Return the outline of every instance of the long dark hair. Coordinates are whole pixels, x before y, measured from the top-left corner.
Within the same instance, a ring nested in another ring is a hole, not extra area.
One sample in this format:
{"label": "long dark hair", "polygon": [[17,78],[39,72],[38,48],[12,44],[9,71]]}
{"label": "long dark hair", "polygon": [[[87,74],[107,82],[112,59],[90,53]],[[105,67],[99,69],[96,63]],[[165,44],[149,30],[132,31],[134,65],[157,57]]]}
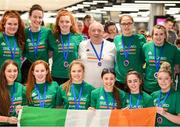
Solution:
{"label": "long dark hair", "polygon": [[[121,109],[121,101],[120,97],[119,90],[116,86],[116,84],[114,84],[113,91],[112,92],[113,96],[117,103],[117,109]],[[102,79],[104,75],[108,73],[110,73],[114,75],[116,78],[116,75],[113,68],[105,68],[102,70],[101,77]]]}
{"label": "long dark hair", "polygon": [[8,116],[9,115],[10,107],[11,102],[8,88],[8,83],[5,75],[5,71],[7,67],[7,66],[11,64],[16,66],[18,71],[18,67],[17,63],[16,63],[12,60],[6,60],[3,64],[1,68],[0,75],[0,115],[4,116]]}

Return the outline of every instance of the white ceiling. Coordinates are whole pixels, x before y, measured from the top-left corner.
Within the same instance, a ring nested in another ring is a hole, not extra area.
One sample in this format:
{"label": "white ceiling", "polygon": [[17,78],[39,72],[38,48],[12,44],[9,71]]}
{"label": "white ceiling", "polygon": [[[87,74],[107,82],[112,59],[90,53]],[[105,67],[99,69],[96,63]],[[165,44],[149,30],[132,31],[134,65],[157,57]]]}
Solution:
{"label": "white ceiling", "polygon": [[0,10],[7,10],[9,9],[14,10],[25,11],[29,10],[32,5],[34,4],[38,4],[42,6],[44,10],[57,10],[79,2],[84,1],[82,0],[0,0]]}

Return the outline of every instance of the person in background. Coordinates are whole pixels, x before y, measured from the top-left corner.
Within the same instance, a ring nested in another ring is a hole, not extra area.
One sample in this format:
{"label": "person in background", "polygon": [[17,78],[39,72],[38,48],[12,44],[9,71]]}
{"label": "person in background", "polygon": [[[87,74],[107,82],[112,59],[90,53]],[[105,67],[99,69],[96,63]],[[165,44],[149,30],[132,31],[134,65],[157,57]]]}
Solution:
{"label": "person in background", "polygon": [[70,75],[69,80],[61,85],[60,85],[57,98],[57,105],[59,105],[59,107],[62,107],[66,109],[76,109],[74,110],[86,109],[90,106],[90,102],[91,92],[94,88],[93,86],[88,83],[84,81],[84,76],[85,68],[83,64],[80,60],[75,60],[70,64],[69,69],[70,67]]}
{"label": "person in background", "polygon": [[18,74],[18,64],[16,63],[12,60],[6,60],[3,64],[0,73],[0,125],[4,126],[7,125],[11,126],[13,124],[17,124],[18,120],[17,119],[17,114],[18,110],[22,108],[21,105],[23,104],[23,100],[24,94],[23,96],[24,90],[24,88],[22,84],[16,81]]}
{"label": "person in background", "polygon": [[66,10],[60,10],[57,15],[54,30],[54,34],[56,42],[58,46],[58,51],[57,49],[53,56],[52,73],[53,80],[58,82],[59,85],[69,80],[69,64],[74,60],[78,58],[78,50],[80,42],[85,39],[81,36],[83,35],[78,33],[78,28],[74,17],[71,12],[70,12]]}
{"label": "person in background", "polygon": [[122,109],[120,108],[124,107],[124,102],[125,92],[119,89],[115,86],[116,76],[116,75],[113,68],[105,68],[102,70],[101,77],[103,81],[103,86],[92,91],[91,96],[91,107],[88,108],[92,110],[97,109]]}
{"label": "person in background", "polygon": [[128,107],[130,109],[136,109],[140,108],[153,107],[153,102],[152,97],[148,94],[146,92],[142,91],[143,84],[143,80],[141,75],[136,71],[132,71],[134,70],[127,72],[126,81],[125,79],[126,83],[126,87],[125,87],[127,91],[125,92],[127,92],[125,98],[125,107]]}
{"label": "person in background", "polygon": [[173,44],[175,44],[175,42],[177,38],[177,34],[173,29],[175,22],[172,18],[167,18],[165,22],[165,25],[164,25],[166,29],[168,34],[167,35],[167,41]]}
{"label": "person in background", "polygon": [[[180,64],[176,64],[175,67],[175,78],[176,90],[180,92]],[[179,57],[180,55],[180,38],[177,38],[176,43],[176,48],[177,46]]]}
{"label": "person in background", "polygon": [[152,37],[148,32],[146,35],[146,42],[151,42],[152,41]]}
{"label": "person in background", "polygon": [[[102,86],[101,73],[103,68],[114,68],[115,58],[115,47],[114,43],[112,43],[104,39],[103,38],[104,29],[102,25],[98,22],[94,22],[90,25],[89,29],[89,33],[90,39],[86,40],[81,42],[79,48],[79,57],[83,62],[86,68],[84,80],[91,84],[96,88]],[[93,70],[92,72],[92,68],[93,66]]]}
{"label": "person in background", "polygon": [[114,37],[118,34],[118,30],[116,26],[115,22],[111,21],[107,21],[105,24],[104,28],[104,32],[105,32],[103,36],[105,37],[103,38],[109,41],[112,42],[114,41]]}
{"label": "person in background", "polygon": [[[174,69],[174,67],[175,65],[180,63],[180,56],[178,55],[178,51],[176,47],[166,41],[167,37],[166,29],[164,26],[160,25],[155,25],[153,28],[152,35],[153,41],[145,44],[143,47],[143,49],[144,59],[143,57],[141,58],[145,60],[146,64],[145,71],[144,86],[143,88],[146,92],[151,93],[160,89],[160,88],[157,82],[157,73],[159,69],[162,62],[166,61],[170,63],[171,64],[171,68]],[[171,71],[174,72],[173,70]]]}
{"label": "person in background", "polygon": [[82,33],[88,37],[89,39],[89,33],[88,30],[89,32],[89,27],[90,25],[93,21],[93,17],[91,15],[87,15],[83,18],[84,28]]}
{"label": "person in background", "polygon": [[152,95],[154,102],[154,106],[158,107],[157,108],[156,122],[156,126],[179,126],[180,124],[180,98],[180,93],[175,91],[173,88],[173,82],[172,75],[173,75],[170,63],[166,62],[163,62],[158,72],[157,77],[158,85],[160,86],[160,90],[157,91],[152,93]]}
{"label": "person in background", "polygon": [[32,64],[29,70],[28,77],[26,85],[26,95],[27,103],[29,106],[45,108],[55,108],[56,106],[56,99],[58,87],[58,83],[52,80],[52,79],[48,63],[42,60],[38,60],[33,63]]}
{"label": "person in background", "polygon": [[125,78],[129,69],[132,69],[140,73],[141,75],[143,72],[143,67],[144,61],[142,58],[143,54],[142,53],[142,47],[146,41],[145,37],[143,35],[139,34],[133,34],[133,28],[134,22],[133,18],[129,15],[122,15],[119,19],[119,23],[121,28],[122,34],[123,35],[117,35],[114,39],[114,41],[116,49],[116,62],[115,67],[116,77],[118,82],[117,87],[123,90],[124,90],[125,82]]}
{"label": "person in background", "polygon": [[53,41],[54,38],[52,34],[51,30],[43,26],[42,25],[43,20],[44,12],[41,6],[37,4],[35,4],[30,8],[29,13],[30,26],[25,29],[26,40],[25,43],[25,49],[23,53],[24,56],[26,60],[23,63],[21,70],[23,74],[23,83],[26,83],[29,69],[33,62],[34,62],[37,60],[43,60],[47,62],[48,62],[49,58],[49,54],[48,56],[49,51],[54,51],[57,47],[57,46],[54,40]]}
{"label": "person in background", "polygon": [[21,81],[21,73],[20,69],[22,64],[21,61],[22,53],[24,50],[25,35],[24,32],[24,24],[20,17],[19,13],[18,12],[9,10],[10,11],[6,11],[3,15],[0,22],[0,65],[2,65],[3,64],[5,60],[10,59],[14,60],[18,65],[19,67],[18,73],[18,77],[17,79],[20,83]]}
{"label": "person in background", "polygon": [[78,20],[77,22],[78,30],[79,28],[79,33],[82,34],[85,40],[89,38],[87,36],[83,34],[84,25],[83,21]]}

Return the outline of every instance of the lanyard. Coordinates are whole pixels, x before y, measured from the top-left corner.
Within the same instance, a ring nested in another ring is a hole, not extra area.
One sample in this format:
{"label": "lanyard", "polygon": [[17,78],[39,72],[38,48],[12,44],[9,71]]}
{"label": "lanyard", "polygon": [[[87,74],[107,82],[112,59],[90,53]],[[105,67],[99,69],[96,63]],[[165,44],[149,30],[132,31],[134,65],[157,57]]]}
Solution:
{"label": "lanyard", "polygon": [[102,54],[104,45],[104,40],[101,45],[101,48],[99,56],[93,44],[91,43],[93,42],[90,42],[91,46],[92,46],[93,50],[94,51],[96,56],[99,62],[100,61],[101,61]]}
{"label": "lanyard", "polygon": [[13,87],[13,92],[11,96],[11,101],[10,112],[13,112],[13,105],[15,98],[15,82],[12,87]]}
{"label": "lanyard", "polygon": [[44,108],[45,104],[46,95],[47,85],[46,83],[44,86],[44,91],[42,99],[41,98],[40,92],[38,87],[35,83],[35,89],[38,95],[39,103],[40,103],[40,107]]}
{"label": "lanyard", "polygon": [[165,102],[170,94],[170,89],[166,94],[166,95],[162,101],[161,100],[162,90],[160,93],[158,100],[158,107],[162,107]]}
{"label": "lanyard", "polygon": [[68,42],[67,49],[65,49],[65,44],[62,37],[62,36],[61,32],[59,36],[60,36],[60,38],[62,45],[63,53],[64,61],[67,61],[69,52],[70,44],[70,33],[68,33]]}
{"label": "lanyard", "polygon": [[[138,98],[136,104],[136,108],[138,108],[141,97],[140,93],[138,96]],[[130,109],[134,108],[133,107],[132,102],[132,95],[130,93]]]}
{"label": "lanyard", "polygon": [[14,37],[14,52],[13,54],[13,50],[9,42],[7,35],[4,33],[3,34],[4,36],[7,44],[11,53],[11,57],[13,61],[14,60],[16,52],[16,39]]}
{"label": "lanyard", "polygon": [[33,35],[31,30],[29,28],[30,34],[30,35],[33,46],[35,58],[37,58],[38,48],[38,46],[40,42],[41,34],[41,29],[38,34],[38,39],[35,43]]}
{"label": "lanyard", "polygon": [[130,42],[126,50],[126,47],[125,49],[124,36],[122,34],[122,43],[124,56],[126,60],[128,59],[129,51],[130,48],[132,43],[133,43],[134,38],[134,34],[130,39]]}
{"label": "lanyard", "polygon": [[157,57],[156,47],[154,43],[154,47],[155,61],[156,71],[157,73],[160,67],[160,63],[163,52],[163,45],[160,49],[160,55],[158,60]]}
{"label": "lanyard", "polygon": [[[110,109],[109,105],[108,96],[107,98],[107,93],[103,88],[104,91],[105,99],[107,107],[107,109]],[[113,103],[112,108],[115,109],[115,99],[113,97]]]}
{"label": "lanyard", "polygon": [[79,94],[78,101],[77,100],[74,88],[74,84],[72,84],[72,93],[74,97],[75,110],[76,109],[80,109],[80,102],[81,98],[84,85],[84,82],[82,82]]}

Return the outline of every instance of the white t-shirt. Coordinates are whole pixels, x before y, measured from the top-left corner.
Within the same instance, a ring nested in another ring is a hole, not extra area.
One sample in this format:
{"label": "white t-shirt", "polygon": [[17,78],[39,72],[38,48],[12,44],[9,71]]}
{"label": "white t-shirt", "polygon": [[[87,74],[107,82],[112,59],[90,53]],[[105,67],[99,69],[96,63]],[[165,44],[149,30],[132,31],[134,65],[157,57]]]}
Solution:
{"label": "white t-shirt", "polygon": [[[83,62],[85,66],[85,76],[84,80],[89,83],[93,85],[95,88],[99,88],[99,87],[103,86],[102,80],[101,77],[101,73],[104,67],[105,68],[114,68],[115,59],[115,55],[116,51],[115,52],[115,47],[114,43],[110,42],[106,40],[102,40],[104,41],[104,45],[103,47],[101,61],[102,65],[100,66],[98,66],[98,63],[99,61],[90,43],[90,39],[87,40],[83,41],[82,41],[79,46],[79,56],[80,58]],[[99,57],[100,57],[100,53],[101,47],[102,44],[93,44]]]}

